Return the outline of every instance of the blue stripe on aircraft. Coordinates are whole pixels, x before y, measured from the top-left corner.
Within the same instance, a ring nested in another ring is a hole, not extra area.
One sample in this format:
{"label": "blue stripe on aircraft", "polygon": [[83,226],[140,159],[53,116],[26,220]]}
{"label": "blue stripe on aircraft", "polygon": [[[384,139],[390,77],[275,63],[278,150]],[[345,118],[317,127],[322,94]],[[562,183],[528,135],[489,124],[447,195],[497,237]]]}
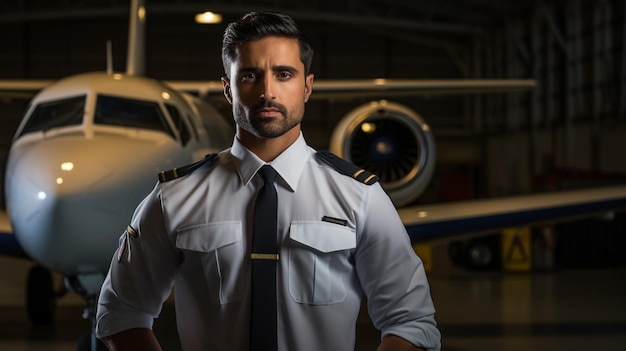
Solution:
{"label": "blue stripe on aircraft", "polygon": [[589,203],[565,205],[561,206],[541,209],[534,209],[509,213],[484,215],[479,217],[473,217],[435,222],[410,224],[406,226],[407,231],[413,243],[421,242],[453,236],[457,236],[464,233],[468,234],[524,225],[547,221],[555,221],[560,218],[563,221],[570,217],[585,215],[626,208],[626,199],[614,199]]}

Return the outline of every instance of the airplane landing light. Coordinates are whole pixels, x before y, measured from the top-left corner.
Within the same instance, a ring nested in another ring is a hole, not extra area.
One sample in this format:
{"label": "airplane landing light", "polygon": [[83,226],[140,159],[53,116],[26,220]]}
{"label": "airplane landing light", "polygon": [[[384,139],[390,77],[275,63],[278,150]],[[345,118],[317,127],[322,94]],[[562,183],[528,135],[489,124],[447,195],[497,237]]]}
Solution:
{"label": "airplane landing light", "polygon": [[74,164],[71,162],[65,162],[61,164],[61,170],[66,171],[70,171],[74,168]]}

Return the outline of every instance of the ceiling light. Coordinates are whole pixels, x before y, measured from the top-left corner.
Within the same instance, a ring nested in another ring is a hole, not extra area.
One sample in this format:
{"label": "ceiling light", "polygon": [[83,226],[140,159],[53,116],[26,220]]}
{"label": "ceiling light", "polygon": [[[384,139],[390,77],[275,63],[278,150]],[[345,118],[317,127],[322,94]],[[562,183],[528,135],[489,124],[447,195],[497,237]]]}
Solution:
{"label": "ceiling light", "polygon": [[219,14],[211,12],[203,12],[205,13],[200,13],[195,16],[195,19],[196,23],[205,24],[214,24],[221,23],[222,21],[222,16]]}

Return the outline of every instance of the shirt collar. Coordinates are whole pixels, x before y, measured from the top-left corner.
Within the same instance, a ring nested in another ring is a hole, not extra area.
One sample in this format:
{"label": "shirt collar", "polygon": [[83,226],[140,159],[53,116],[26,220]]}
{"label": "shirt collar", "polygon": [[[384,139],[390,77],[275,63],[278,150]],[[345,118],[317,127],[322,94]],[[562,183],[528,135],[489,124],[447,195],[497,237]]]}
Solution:
{"label": "shirt collar", "polygon": [[[313,151],[307,145],[302,133],[300,133],[298,139],[277,157],[269,163],[277,172],[280,177],[291,191],[295,191],[300,177],[303,171],[305,165]],[[267,164],[248,149],[235,137],[233,143],[230,153],[243,185],[247,185],[261,167]]]}

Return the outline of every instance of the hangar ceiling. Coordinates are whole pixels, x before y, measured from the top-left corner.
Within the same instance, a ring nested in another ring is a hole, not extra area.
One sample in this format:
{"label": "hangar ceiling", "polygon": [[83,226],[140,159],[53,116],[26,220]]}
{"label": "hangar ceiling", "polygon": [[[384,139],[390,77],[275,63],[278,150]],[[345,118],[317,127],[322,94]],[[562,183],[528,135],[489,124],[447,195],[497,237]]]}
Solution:
{"label": "hangar ceiling", "polygon": [[[276,10],[290,14],[301,24],[314,42],[316,57],[314,70],[317,78],[413,78],[428,79],[481,77],[475,71],[472,42],[477,38],[489,35],[509,18],[533,10],[533,3],[524,1],[504,2],[497,0],[324,0],[302,1],[270,0],[217,0],[213,1],[185,0],[146,0],[149,31],[147,74],[159,79],[214,79],[222,73],[209,71],[219,66],[219,42],[224,24],[214,29],[201,29],[193,21],[193,15],[208,10],[223,14],[227,23],[252,10]],[[0,34],[7,51],[0,55],[7,69],[0,69],[0,78],[56,78],[103,67],[103,42],[113,40],[114,67],[123,68],[124,34],[128,16],[129,0],[5,0],[0,3],[0,26],[4,27],[5,35]],[[514,76],[503,75],[495,78],[528,78],[518,74]],[[112,24],[95,26],[95,22]]]}
{"label": "hangar ceiling", "polygon": [[[464,36],[484,33],[507,18],[520,15],[531,10],[535,3],[524,1],[506,2],[498,0],[430,0],[426,1],[404,0],[361,0],[339,1],[333,0],[295,1],[276,0],[250,1],[236,0],[237,1],[151,0],[146,2],[150,16],[159,16],[192,15],[198,12],[209,11],[219,12],[228,17],[235,18],[246,12],[257,10],[280,10],[288,13],[300,21],[321,25],[333,24],[389,30],[413,31],[428,34]],[[128,10],[128,1],[114,0],[93,0],[89,1],[71,0],[34,1],[26,0],[4,0],[0,5],[0,23],[16,23],[50,21],[59,21],[81,18],[112,17],[126,17]]]}
{"label": "hangar ceiling", "polygon": [[[192,69],[193,60],[203,60],[199,65],[207,66],[206,57],[215,57],[214,52],[205,53],[198,43],[218,43],[224,24],[218,29],[200,29],[193,21],[194,14],[206,11],[222,13],[226,24],[251,11],[272,10],[288,13],[298,21],[312,40],[318,57],[333,57],[319,60],[321,67],[314,67],[317,78],[370,78],[374,77],[403,78],[478,78],[483,75],[475,70],[477,60],[475,43],[499,30],[510,18],[520,18],[536,9],[535,3],[526,1],[504,2],[497,0],[321,0],[305,1],[267,0],[220,0],[210,1],[188,0],[146,0],[149,32],[148,40],[156,41],[167,53],[157,52],[154,44],[147,49],[151,59],[158,60],[166,56],[172,57],[171,62],[158,67],[148,67],[148,74],[160,79],[214,79],[215,73],[203,73],[202,69]],[[123,33],[128,16],[129,0],[5,0],[0,3],[0,26],[4,27],[5,35],[0,35],[6,48],[3,62],[19,67],[7,72],[0,72],[6,78],[54,78],[101,67],[101,54],[97,57],[99,67],[89,60],[95,50],[91,47],[96,44],[100,53],[103,40],[113,40],[113,55],[122,51]],[[350,65],[361,58],[370,65],[361,72],[355,72]],[[107,27],[94,28],[89,22],[113,23]],[[195,43],[194,49],[189,49],[181,48],[182,42]],[[41,55],[58,55],[45,62]],[[165,49],[173,36],[177,44]],[[527,78],[518,75],[493,78]],[[71,48],[80,48],[81,53],[70,52]],[[48,43],[58,41],[57,49]],[[343,66],[337,62],[337,57],[345,62]],[[38,71],[39,67],[45,67],[45,72]],[[65,61],[66,67],[56,64]],[[430,65],[423,65],[423,61],[430,61]],[[431,67],[436,60],[438,67]],[[181,72],[183,66],[188,68]]]}

